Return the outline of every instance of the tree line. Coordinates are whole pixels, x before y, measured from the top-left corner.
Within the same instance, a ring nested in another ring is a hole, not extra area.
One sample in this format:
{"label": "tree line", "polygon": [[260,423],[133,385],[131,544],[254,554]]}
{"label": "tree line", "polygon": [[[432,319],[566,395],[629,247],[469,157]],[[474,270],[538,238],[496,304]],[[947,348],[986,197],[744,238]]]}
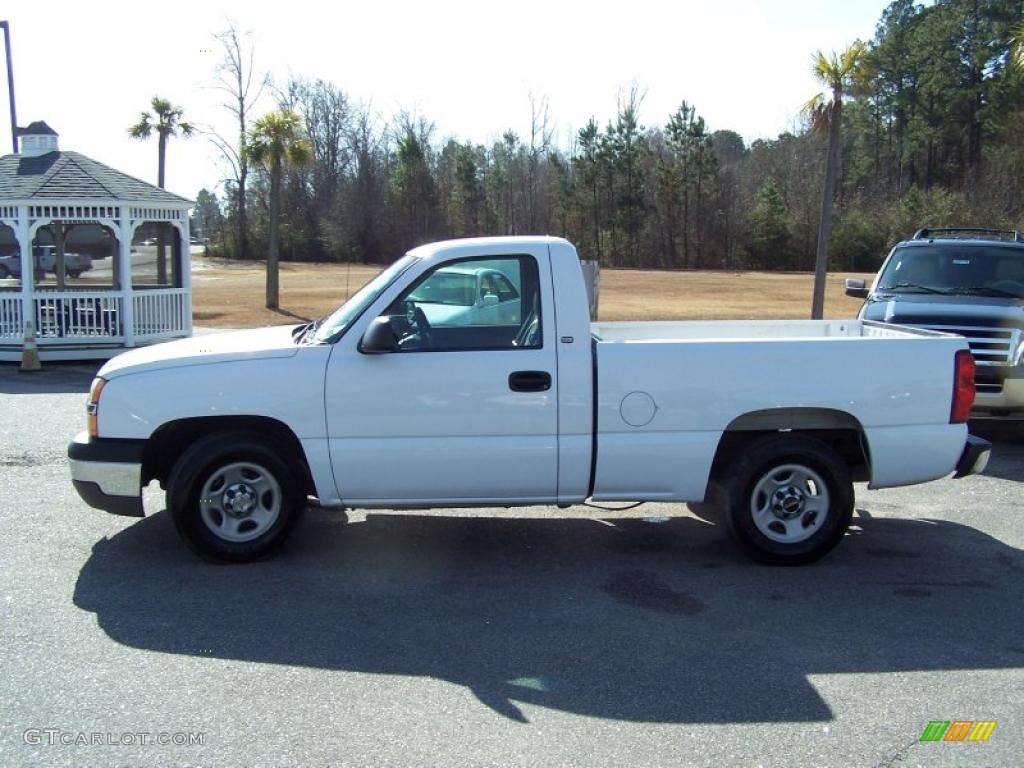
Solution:
{"label": "tree line", "polygon": [[[619,95],[615,117],[603,125],[592,119],[575,133],[567,146],[555,145],[555,126],[545,98],[529,99],[529,128],[523,136],[509,130],[487,145],[444,138],[426,117],[405,113],[385,122],[329,80],[296,77],[269,89],[243,36],[232,29],[220,36],[225,51],[219,79],[239,128],[237,137],[214,137],[233,173],[219,197],[207,189],[199,191],[192,227],[210,240],[210,253],[237,258],[263,258],[269,249],[272,204],[278,210],[281,260],[387,262],[416,244],[449,237],[545,233],[565,236],[577,244],[582,256],[615,267],[813,269],[821,214],[829,131],[815,131],[815,103],[809,103],[796,129],[748,144],[735,131],[708,125],[695,104],[685,102],[656,124],[645,125],[640,117],[644,92],[637,86]],[[984,226],[1024,228],[1024,75],[1012,63],[1024,10],[1024,0],[940,0],[927,7],[909,0],[896,0],[883,11],[873,39],[863,45],[843,91],[833,225],[828,244],[831,269],[874,270],[890,245],[922,226]],[[297,137],[309,150],[302,162],[280,164],[274,196],[273,163],[254,163],[245,145],[260,97],[274,100],[273,109],[297,116]]]}

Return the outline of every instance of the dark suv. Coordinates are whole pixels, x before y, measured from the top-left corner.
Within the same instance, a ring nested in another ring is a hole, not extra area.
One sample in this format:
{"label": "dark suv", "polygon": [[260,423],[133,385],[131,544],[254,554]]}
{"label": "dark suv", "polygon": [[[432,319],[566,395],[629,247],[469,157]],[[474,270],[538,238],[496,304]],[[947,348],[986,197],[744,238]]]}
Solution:
{"label": "dark suv", "polygon": [[957,334],[966,337],[977,364],[977,397],[971,418],[1024,420],[1024,239],[1020,232],[982,229],[921,229],[911,239],[898,243],[886,258],[870,290],[863,280],[847,279],[846,295],[866,299],[858,318],[880,321]]}

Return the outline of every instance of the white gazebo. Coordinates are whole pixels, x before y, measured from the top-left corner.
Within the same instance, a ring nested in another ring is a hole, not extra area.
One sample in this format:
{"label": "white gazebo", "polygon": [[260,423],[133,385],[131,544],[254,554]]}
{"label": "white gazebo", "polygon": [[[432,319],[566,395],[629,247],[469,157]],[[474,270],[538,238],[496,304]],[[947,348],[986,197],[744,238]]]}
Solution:
{"label": "white gazebo", "polygon": [[76,152],[59,151],[56,132],[40,120],[19,130],[21,153],[0,157],[0,360],[19,360],[27,322],[33,325],[42,360],[107,358],[127,348],[192,335],[189,214],[193,202],[116,170]]}

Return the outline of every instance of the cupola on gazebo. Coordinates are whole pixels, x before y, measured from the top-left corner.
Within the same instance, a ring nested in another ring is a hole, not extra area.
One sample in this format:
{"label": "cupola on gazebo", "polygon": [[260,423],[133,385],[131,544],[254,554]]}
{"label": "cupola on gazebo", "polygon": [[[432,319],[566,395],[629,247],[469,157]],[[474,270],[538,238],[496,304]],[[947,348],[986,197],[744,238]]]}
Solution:
{"label": "cupola on gazebo", "polygon": [[191,335],[190,245],[188,212],[193,202],[116,170],[76,152],[59,151],[57,133],[41,120],[19,130],[20,153],[0,157],[0,360],[19,360],[27,322],[33,324],[42,360],[107,358],[128,347]]}

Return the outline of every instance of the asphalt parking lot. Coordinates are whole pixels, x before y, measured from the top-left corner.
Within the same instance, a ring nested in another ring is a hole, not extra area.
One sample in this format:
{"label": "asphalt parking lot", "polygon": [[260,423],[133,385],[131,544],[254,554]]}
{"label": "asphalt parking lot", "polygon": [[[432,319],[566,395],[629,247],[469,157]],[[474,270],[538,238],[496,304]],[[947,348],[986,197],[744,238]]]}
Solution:
{"label": "asphalt parking lot", "polygon": [[[881,492],[858,486],[855,525],[839,548],[822,563],[801,569],[771,569],[746,562],[713,515],[681,506],[649,505],[627,515],[585,509],[351,514],[311,510],[284,554],[268,563],[230,567],[201,563],[178,540],[156,492],[147,492],[144,520],[117,518],[85,507],[72,490],[64,457],[65,443],[84,426],[84,395],[94,368],[57,364],[29,376],[6,364],[0,370],[0,676],[0,765],[93,766],[619,766],[1017,766],[1024,751],[1024,439],[1019,432],[984,432],[996,445],[985,475]],[[921,743],[921,733],[932,720],[995,720],[989,741]],[[150,744],[161,735],[201,734],[201,744]]]}

